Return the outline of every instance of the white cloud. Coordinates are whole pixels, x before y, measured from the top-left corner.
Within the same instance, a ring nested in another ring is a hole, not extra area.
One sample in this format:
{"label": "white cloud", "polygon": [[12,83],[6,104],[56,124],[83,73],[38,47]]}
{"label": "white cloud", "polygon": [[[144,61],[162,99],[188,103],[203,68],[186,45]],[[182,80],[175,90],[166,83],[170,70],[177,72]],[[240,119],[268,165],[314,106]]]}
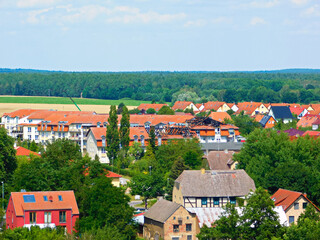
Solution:
{"label": "white cloud", "polygon": [[309,8],[304,11],[303,11],[302,15],[308,17],[312,17],[316,16],[316,17],[320,16],[320,5],[317,4]]}
{"label": "white cloud", "polygon": [[263,18],[257,17],[253,17],[250,22],[250,24],[255,26],[256,25],[263,25],[267,23]]}
{"label": "white cloud", "polygon": [[249,3],[249,6],[255,8],[271,8],[279,4],[280,2],[279,0],[275,0],[265,1],[259,0],[257,1],[253,1]]}
{"label": "white cloud", "polygon": [[186,18],[186,14],[182,13],[172,14],[161,14],[156,12],[150,11],[145,13],[141,13],[140,10],[138,13],[121,15],[122,16],[116,16],[108,18],[107,17],[107,22],[110,23],[114,23],[116,22],[125,24],[134,23],[148,23],[152,22],[159,23],[165,23],[174,21],[178,20],[182,20]]}
{"label": "white cloud", "polygon": [[[186,18],[186,13],[180,13],[170,14],[164,13],[164,14],[153,11],[143,12],[138,8],[127,6],[118,6],[111,8],[106,7],[98,5],[89,5],[81,7],[76,8],[71,5],[67,5],[63,6],[59,6],[54,8],[43,9],[29,12],[27,22],[35,24],[40,22],[40,17],[42,22],[48,22],[60,24],[71,23],[85,22],[89,22],[94,20],[98,18],[103,21],[107,23],[114,23],[116,22],[125,24],[134,23],[148,23],[152,22],[157,23],[165,23],[175,21],[182,20]],[[45,14],[52,10],[49,14]]]}
{"label": "white cloud", "polygon": [[310,1],[308,0],[292,0],[290,1],[296,5],[304,5]]}
{"label": "white cloud", "polygon": [[213,21],[210,21],[214,24],[227,23],[229,24],[232,23],[232,19],[227,17],[220,17],[216,18],[211,20]]}
{"label": "white cloud", "polygon": [[196,20],[192,20],[188,21],[183,25],[186,27],[201,27],[205,25],[206,25],[207,21],[203,19],[200,19]]}
{"label": "white cloud", "polygon": [[62,0],[18,0],[17,5],[17,7],[22,8],[34,7],[45,6],[52,5],[57,3],[61,1]]}
{"label": "white cloud", "polygon": [[27,22],[30,23],[35,24],[40,22],[41,19],[43,21],[45,17],[41,14],[46,13],[53,9],[51,8],[47,8],[49,9],[44,9],[31,11],[28,13]]}

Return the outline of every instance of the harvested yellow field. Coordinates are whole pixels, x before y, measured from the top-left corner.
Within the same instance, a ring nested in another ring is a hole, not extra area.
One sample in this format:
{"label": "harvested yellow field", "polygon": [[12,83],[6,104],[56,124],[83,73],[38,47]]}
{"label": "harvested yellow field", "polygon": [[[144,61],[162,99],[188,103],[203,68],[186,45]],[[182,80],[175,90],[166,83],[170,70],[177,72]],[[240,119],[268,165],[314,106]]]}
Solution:
{"label": "harvested yellow field", "polygon": [[[40,104],[20,103],[0,103],[0,116],[2,116],[4,112],[5,113],[13,112],[13,111],[21,109],[46,109],[50,110],[50,109],[54,110],[65,111],[79,111],[75,105],[69,104]],[[79,105],[78,103],[79,108],[83,111],[95,111],[96,113],[103,114],[109,113],[110,105]],[[128,110],[135,108],[134,106],[128,106]]]}

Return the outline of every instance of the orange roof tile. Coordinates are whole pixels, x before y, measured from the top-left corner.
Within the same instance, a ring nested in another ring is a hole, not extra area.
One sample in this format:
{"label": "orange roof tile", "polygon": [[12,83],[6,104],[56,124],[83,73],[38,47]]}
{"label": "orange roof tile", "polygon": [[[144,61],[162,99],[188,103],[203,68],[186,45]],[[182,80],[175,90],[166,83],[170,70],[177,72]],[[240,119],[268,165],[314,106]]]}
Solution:
{"label": "orange roof tile", "polygon": [[306,108],[298,107],[290,107],[291,114],[292,113],[293,113],[299,116],[299,114],[301,114],[305,109]]}
{"label": "orange roof tile", "polygon": [[106,173],[106,177],[111,178],[118,178],[122,177],[122,176],[111,171],[108,171],[107,175]]}
{"label": "orange roof tile", "polygon": [[307,136],[305,135],[314,136],[320,136],[320,131],[307,131],[301,136]]}
{"label": "orange roof tile", "polygon": [[190,101],[177,101],[172,108],[174,111],[179,109],[184,110],[193,102]]}
{"label": "orange roof tile", "polygon": [[210,117],[214,120],[221,122],[222,122],[226,119],[231,120],[231,116],[226,112],[211,112],[209,116]]}
{"label": "orange roof tile", "polygon": [[320,113],[320,104],[311,104],[311,106],[314,110],[315,111],[310,111],[310,114],[319,115]]}
{"label": "orange roof tile", "polygon": [[19,146],[15,148],[16,150],[16,156],[28,156],[33,155],[38,156],[40,157],[41,155],[35,152],[29,150],[25,148]]}
{"label": "orange roof tile", "polygon": [[[11,192],[11,196],[13,203],[16,215],[19,216],[23,216],[25,210],[53,210],[68,209],[72,209],[72,214],[79,214],[79,210],[77,204],[74,193],[73,191],[46,191],[48,192],[42,191],[44,192]],[[35,201],[34,203],[28,203],[24,202],[23,195],[34,195]],[[44,200],[44,196],[47,196],[48,202]],[[62,201],[59,201],[59,195],[62,196]],[[48,201],[52,199],[52,202]]]}
{"label": "orange roof tile", "polygon": [[28,116],[32,113],[36,111],[39,111],[35,109],[20,109],[13,112],[9,113],[4,113],[3,116],[8,116],[12,118],[18,117],[21,118]]}
{"label": "orange roof tile", "polygon": [[259,122],[263,119],[264,115],[260,114],[256,114],[258,115],[254,115],[256,116],[254,117],[256,122]]}
{"label": "orange roof tile", "polygon": [[284,189],[278,189],[278,191],[274,193],[271,197],[272,201],[273,199],[274,201],[275,206],[282,206],[285,212],[300,196],[302,196],[308,201],[315,206],[315,207],[319,212],[320,210],[307,198],[308,197],[300,192],[297,192]]}
{"label": "orange roof tile", "polygon": [[308,114],[304,116],[298,121],[297,126],[298,127],[311,127],[313,122],[315,122],[319,117],[320,119],[320,116],[317,116]]}
{"label": "orange roof tile", "polygon": [[204,104],[204,110],[206,111],[213,110],[217,111],[222,105],[226,104],[225,102],[215,101],[211,101]]}
{"label": "orange roof tile", "polygon": [[151,108],[152,108],[156,111],[158,111],[164,106],[169,106],[166,104],[140,104],[138,107],[138,108],[140,111],[143,110],[147,110]]}
{"label": "orange roof tile", "polygon": [[238,109],[236,113],[236,114],[240,114],[243,110],[245,114],[250,115],[258,108],[260,107],[262,103],[256,102],[242,102],[237,104]]}

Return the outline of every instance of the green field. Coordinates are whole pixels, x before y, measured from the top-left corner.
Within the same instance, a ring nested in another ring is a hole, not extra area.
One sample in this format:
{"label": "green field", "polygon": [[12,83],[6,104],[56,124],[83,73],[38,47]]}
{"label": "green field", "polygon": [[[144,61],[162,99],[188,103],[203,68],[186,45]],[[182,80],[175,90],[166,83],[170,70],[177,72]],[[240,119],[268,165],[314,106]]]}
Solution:
{"label": "green field", "polygon": [[[28,97],[22,96],[0,96],[0,103],[24,103],[45,104],[73,104],[69,97],[36,97],[32,96]],[[127,99],[113,100],[95,99],[77,98],[73,98],[74,101],[79,105],[118,105],[122,102],[127,106],[138,106],[142,103],[152,103],[148,101],[143,101]]]}

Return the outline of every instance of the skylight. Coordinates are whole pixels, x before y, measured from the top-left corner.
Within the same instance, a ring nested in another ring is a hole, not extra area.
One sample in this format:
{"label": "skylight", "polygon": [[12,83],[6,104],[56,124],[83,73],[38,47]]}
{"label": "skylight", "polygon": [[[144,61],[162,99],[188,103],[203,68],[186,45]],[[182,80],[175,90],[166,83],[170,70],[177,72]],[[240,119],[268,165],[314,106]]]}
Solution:
{"label": "skylight", "polygon": [[44,200],[44,201],[48,201],[48,197],[47,196],[43,196]]}
{"label": "skylight", "polygon": [[62,196],[60,195],[58,196],[59,200],[59,201],[63,201]]}
{"label": "skylight", "polygon": [[36,201],[35,200],[35,196],[33,195],[23,195],[24,202],[27,203],[35,203]]}

